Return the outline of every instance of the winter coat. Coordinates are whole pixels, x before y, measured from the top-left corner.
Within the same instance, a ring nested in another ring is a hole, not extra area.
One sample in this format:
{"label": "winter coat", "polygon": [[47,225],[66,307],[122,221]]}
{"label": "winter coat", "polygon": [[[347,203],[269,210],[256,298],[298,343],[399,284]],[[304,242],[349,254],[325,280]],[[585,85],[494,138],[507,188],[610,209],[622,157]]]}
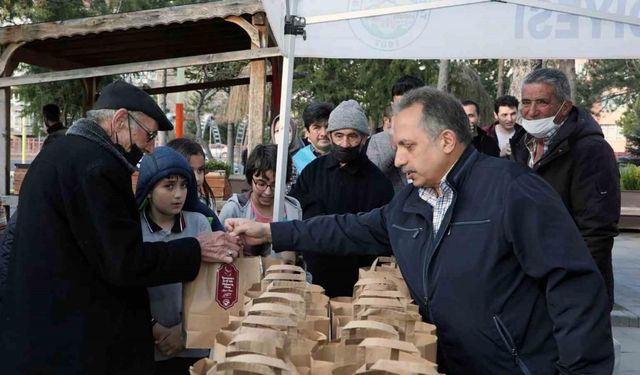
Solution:
{"label": "winter coat", "polygon": [[78,121],[66,136],[42,150],[31,165],[22,185],[18,218],[5,295],[0,312],[0,372],[4,375],[25,374],[149,374],[153,372],[153,346],[147,286],[193,280],[200,269],[200,249],[196,238],[187,238],[169,242],[143,243],[138,212],[131,189],[131,172],[133,168],[111,142],[106,132],[95,123],[84,119]]}
{"label": "winter coat", "polygon": [[[321,215],[365,212],[377,207],[381,207],[392,199],[394,193],[391,183],[375,165],[369,161],[365,155],[361,155],[355,160],[341,168],[332,152],[311,162],[304,170],[289,194],[301,203],[304,219]],[[358,278],[358,267],[370,265],[373,260],[371,256],[333,256],[308,253],[303,255],[308,270],[313,276],[314,283],[323,286],[326,294],[331,297],[352,295],[354,285]],[[298,251],[294,246],[288,250]],[[322,232],[323,228],[316,229]]]}
{"label": "winter coat", "polygon": [[[620,177],[613,151],[604,138],[601,128],[589,113],[575,107],[571,111],[568,118],[553,137],[547,151],[533,167],[534,171],[547,181],[560,195],[564,204],[573,218],[605,281],[607,287],[610,309],[613,305],[614,286],[611,255],[614,239],[618,232],[618,222],[620,214]],[[522,129],[517,132],[511,140],[512,159],[524,165],[528,165],[530,156],[526,144],[528,140],[526,131]]]}
{"label": "winter coat", "polygon": [[498,144],[497,139],[488,135],[483,129],[477,127],[477,135],[472,139],[472,143],[475,148],[480,152],[495,157],[499,157],[500,151]]}
{"label": "winter coat", "polygon": [[17,220],[17,209],[11,216],[7,224],[2,236],[2,240],[0,243],[0,307],[1,305],[2,297],[4,293],[4,289],[6,282],[8,274],[9,262],[12,246],[13,245],[15,228]]}
{"label": "winter coat", "polygon": [[43,143],[43,148],[54,142],[65,135],[68,129],[65,127],[60,123],[57,123],[47,128],[47,132],[48,134],[46,138]]}
{"label": "winter coat", "polygon": [[[440,369],[449,375],[503,374],[611,374],[614,359],[609,315],[604,284],[575,225],[555,191],[537,175],[516,163],[480,154],[470,146],[446,177],[454,192],[454,199],[435,236],[432,232],[432,207],[419,197],[419,189],[409,185],[400,191],[388,205],[363,214],[321,216],[309,220],[270,224],[274,250],[294,248],[299,251],[338,255],[359,253],[378,254],[392,248],[404,278],[424,320],[437,326]],[[317,235],[317,228],[322,228],[322,236]]]}

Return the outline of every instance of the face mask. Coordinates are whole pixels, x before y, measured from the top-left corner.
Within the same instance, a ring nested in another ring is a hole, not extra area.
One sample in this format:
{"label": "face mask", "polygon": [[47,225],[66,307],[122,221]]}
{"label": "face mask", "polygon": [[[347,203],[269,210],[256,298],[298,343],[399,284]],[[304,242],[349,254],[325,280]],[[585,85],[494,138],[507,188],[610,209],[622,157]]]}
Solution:
{"label": "face mask", "polygon": [[139,147],[135,144],[132,145],[130,151],[127,152],[122,145],[118,144],[114,144],[114,146],[119,152],[123,154],[124,157],[131,165],[136,166],[139,162],[143,155],[143,151],[141,151]]}
{"label": "face mask", "polygon": [[342,147],[333,143],[331,145],[331,151],[335,157],[338,161],[344,163],[348,163],[358,158],[360,154],[360,146],[348,147],[349,148]]}
{"label": "face mask", "polygon": [[549,134],[555,130],[558,125],[554,123],[554,120],[561,110],[564,104],[564,100],[562,104],[556,113],[552,116],[545,118],[533,120],[528,120],[522,117],[521,124],[526,131],[534,137],[540,139],[546,138]]}

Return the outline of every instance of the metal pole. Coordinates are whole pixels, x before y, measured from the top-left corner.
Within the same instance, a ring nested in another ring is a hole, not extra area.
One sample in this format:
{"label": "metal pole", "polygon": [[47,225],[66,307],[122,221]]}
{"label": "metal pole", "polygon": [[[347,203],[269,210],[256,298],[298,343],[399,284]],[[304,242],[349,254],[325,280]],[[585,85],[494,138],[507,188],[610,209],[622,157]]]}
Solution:
{"label": "metal pole", "polygon": [[[277,158],[277,167],[275,179],[276,180],[274,202],[274,210],[273,221],[281,221],[284,216],[284,200],[286,193],[286,168],[288,155],[289,135],[287,130],[289,126],[290,116],[293,77],[295,53],[295,35],[285,34],[284,39],[283,62],[280,109],[280,122],[282,131],[277,135],[280,137]],[[294,0],[292,6],[291,12],[295,15],[297,2]]]}

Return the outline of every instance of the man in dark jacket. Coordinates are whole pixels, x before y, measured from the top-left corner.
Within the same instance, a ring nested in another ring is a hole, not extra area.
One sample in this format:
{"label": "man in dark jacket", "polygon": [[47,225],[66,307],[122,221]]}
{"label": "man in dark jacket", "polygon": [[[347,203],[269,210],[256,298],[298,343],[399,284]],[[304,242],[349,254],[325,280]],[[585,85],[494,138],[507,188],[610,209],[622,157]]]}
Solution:
{"label": "man in dark jacket", "polygon": [[149,374],[153,372],[153,345],[147,286],[191,280],[198,274],[201,260],[231,262],[239,249],[229,235],[219,232],[169,242],[143,243],[138,213],[131,187],[131,174],[143,150],[153,152],[156,131],[172,129],[171,125],[155,102],[141,90],[120,80],[105,87],[88,119],[81,119],[70,128],[67,135],[44,149],[32,163],[22,186],[18,219],[5,294],[0,311],[0,374]]}
{"label": "man in dark jacket", "polygon": [[55,104],[48,104],[42,107],[42,112],[46,131],[48,135],[43,143],[43,147],[47,145],[66,134],[67,129],[60,120],[60,108]]}
{"label": "man in dark jacket", "polygon": [[515,163],[481,154],[469,145],[471,138],[467,119],[460,103],[450,95],[431,88],[421,88],[407,93],[398,105],[395,119],[396,165],[406,171],[414,183],[397,193],[389,204],[364,214],[321,216],[309,220],[264,224],[238,219],[225,221],[226,227],[252,244],[271,239],[275,250],[290,249],[337,254],[350,254],[364,251],[375,254],[392,249],[405,280],[424,320],[437,325],[439,368],[449,375],[489,374],[611,374],[614,360],[609,316],[604,283],[576,227],[555,191],[535,173]]}
{"label": "man in dark jacket", "polygon": [[522,128],[512,139],[512,159],[530,167],[547,181],[559,194],[577,226],[606,283],[609,300],[609,308],[613,308],[614,286],[612,266],[612,249],[615,237],[619,232],[617,226],[620,214],[620,198],[619,173],[613,151],[604,138],[600,127],[589,113],[572,105],[569,82],[563,72],[555,69],[539,69],[529,74],[524,80],[522,92]]}
{"label": "man in dark jacket", "polygon": [[488,135],[479,125],[479,114],[480,112],[478,104],[471,100],[463,100],[462,103],[464,110],[468,118],[472,134],[475,134],[472,140],[472,144],[479,152],[499,158],[500,150],[496,139]]}
{"label": "man in dark jacket", "polygon": [[[390,181],[383,174],[361,151],[361,147],[368,132],[367,119],[363,110],[355,100],[341,102],[331,113],[328,122],[328,129],[331,146],[329,154],[314,160],[303,170],[289,194],[300,202],[305,219],[321,215],[365,212],[388,203],[393,196],[393,188]],[[304,257],[308,270],[312,275],[314,283],[322,286],[329,297],[352,296],[353,287],[358,278],[359,266],[370,265],[373,257],[319,255],[307,253]]]}

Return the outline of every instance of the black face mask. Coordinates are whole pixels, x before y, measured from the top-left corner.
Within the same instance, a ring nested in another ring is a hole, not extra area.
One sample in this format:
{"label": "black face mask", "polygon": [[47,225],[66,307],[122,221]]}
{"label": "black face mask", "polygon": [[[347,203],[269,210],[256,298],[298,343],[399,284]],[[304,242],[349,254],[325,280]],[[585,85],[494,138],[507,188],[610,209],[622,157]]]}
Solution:
{"label": "black face mask", "polygon": [[352,147],[342,147],[333,143],[331,145],[331,151],[335,157],[339,162],[346,163],[352,162],[358,158],[360,154],[360,145]]}
{"label": "black face mask", "polygon": [[143,155],[143,153],[140,149],[136,144],[132,144],[130,151],[127,152],[122,145],[118,144],[114,144],[115,147],[122,153],[124,157],[131,165],[136,166],[139,162],[141,159]]}

